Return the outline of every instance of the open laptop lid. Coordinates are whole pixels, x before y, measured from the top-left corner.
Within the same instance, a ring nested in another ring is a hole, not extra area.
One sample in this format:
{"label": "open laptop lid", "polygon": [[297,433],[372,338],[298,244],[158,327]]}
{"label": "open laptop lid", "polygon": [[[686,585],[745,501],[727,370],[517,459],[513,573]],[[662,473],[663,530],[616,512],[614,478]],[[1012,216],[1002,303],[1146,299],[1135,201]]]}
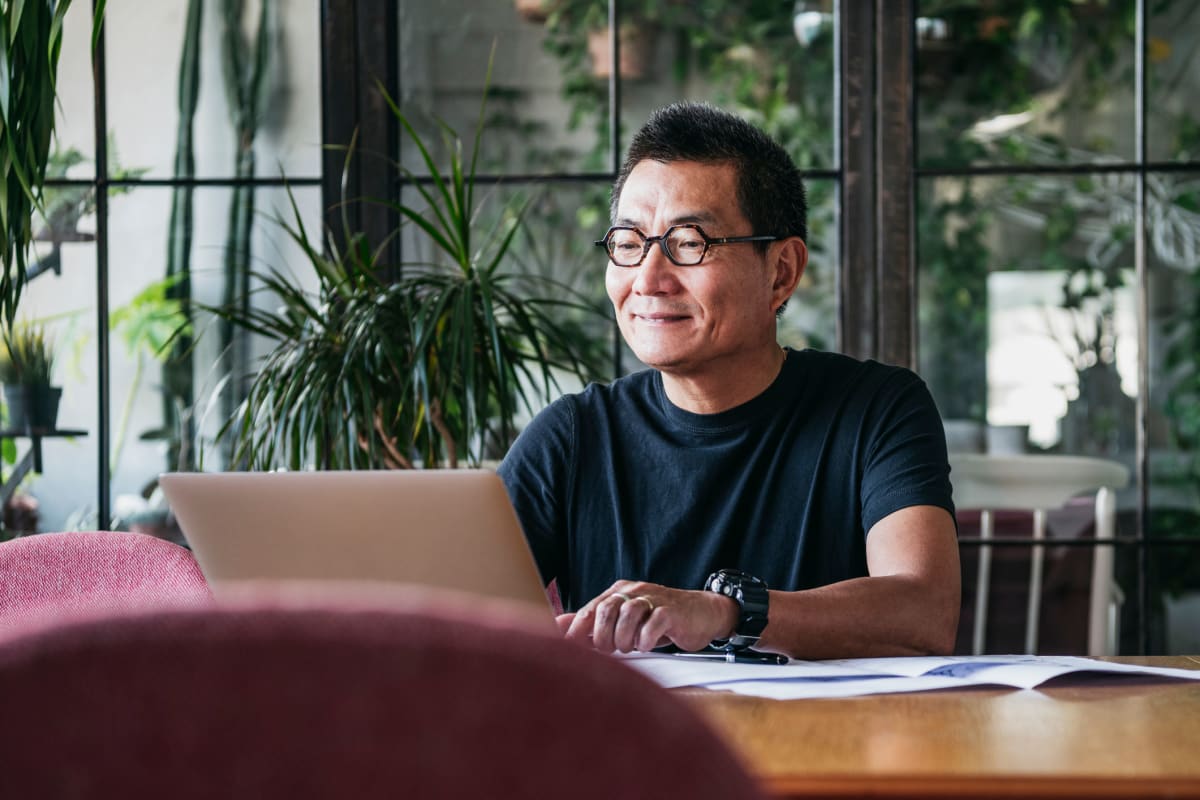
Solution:
{"label": "open laptop lid", "polygon": [[469,470],[165,473],[159,481],[202,570],[218,595],[224,583],[247,580],[340,580],[405,582],[513,600],[551,609],[529,549],[502,482],[493,471]]}

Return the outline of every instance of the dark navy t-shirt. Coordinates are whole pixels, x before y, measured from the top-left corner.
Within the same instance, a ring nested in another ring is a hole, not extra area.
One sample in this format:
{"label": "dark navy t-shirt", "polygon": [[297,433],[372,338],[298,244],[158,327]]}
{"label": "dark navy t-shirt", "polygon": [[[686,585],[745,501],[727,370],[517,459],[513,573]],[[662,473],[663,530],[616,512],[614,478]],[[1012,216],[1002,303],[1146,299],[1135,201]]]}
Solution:
{"label": "dark navy t-shirt", "polygon": [[789,350],[780,375],[763,393],[739,407],[705,416],[682,410],[668,401],[659,372],[648,370],[559,399],[540,413],[520,436],[499,468],[545,582],[556,579],[566,609],[576,609],[620,579],[644,580],[678,588],[699,589],[707,575],[718,568],[740,568],[764,579],[772,589],[798,590],[867,575],[865,540],[871,526],[894,511],[914,505],[935,505],[953,512],[944,431],[925,383],[909,370],[824,352]]}

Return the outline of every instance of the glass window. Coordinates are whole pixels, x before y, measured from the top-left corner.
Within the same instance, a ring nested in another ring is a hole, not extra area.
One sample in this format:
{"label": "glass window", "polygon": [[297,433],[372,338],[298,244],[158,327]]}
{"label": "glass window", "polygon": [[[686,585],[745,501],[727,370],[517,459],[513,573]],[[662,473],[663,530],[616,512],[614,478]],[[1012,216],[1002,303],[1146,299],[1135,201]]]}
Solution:
{"label": "glass window", "polygon": [[[151,4],[111,3],[106,8],[107,115],[114,150],[124,162],[137,163],[149,178],[173,177],[181,108],[192,110],[196,176],[207,178],[319,175],[321,158],[319,10],[316,4],[295,0],[260,3],[205,4],[198,28],[192,31],[187,0],[170,0]],[[197,91],[190,101],[179,98],[182,58],[187,40],[198,41]],[[269,9],[267,35],[259,36],[261,9]],[[91,47],[81,44],[73,58],[86,60]],[[240,13],[238,20],[226,20],[226,13]]]}
{"label": "glass window", "polygon": [[1137,393],[1137,320],[1129,212],[1133,187],[1132,176],[1110,175],[1072,177],[1017,175],[999,178],[928,179],[921,182],[919,196],[919,232],[921,372],[929,383],[945,418],[1017,428],[1028,450],[1114,458],[1132,465],[1135,448],[1135,409]]}
{"label": "glass window", "polygon": [[[58,427],[85,431],[83,435],[45,440],[42,474],[29,477],[21,489],[38,504],[38,530],[130,526],[160,471],[195,464],[195,440],[180,436],[180,416],[193,420],[209,439],[223,421],[217,403],[206,409],[204,393],[221,384],[219,335],[203,335],[211,320],[196,312],[197,342],[189,363],[180,371],[160,346],[179,322],[178,283],[167,276],[189,269],[192,300],[213,304],[223,302],[230,252],[246,265],[284,269],[305,260],[271,217],[290,212],[282,189],[271,186],[283,171],[294,182],[297,201],[314,237],[320,238],[320,197],[314,185],[321,166],[319,8],[293,0],[248,4],[236,22],[242,34],[237,57],[245,59],[260,45],[266,54],[257,97],[251,90],[252,67],[239,71],[237,83],[226,83],[227,47],[205,45],[222,40],[224,12],[211,5],[196,27],[187,16],[194,3],[176,0],[145,7],[122,3],[108,5],[105,28],[105,110],[110,126],[106,170],[96,170],[90,4],[75,3],[68,12],[58,78],[58,125],[52,146],[44,215],[35,220],[35,243],[29,286],[21,302],[20,317],[46,324],[58,351],[54,377],[63,388]],[[179,125],[181,53],[187,40],[197,43],[199,88],[194,98],[195,176],[244,184],[192,189],[192,218],[173,217],[173,187],[140,185],[143,180],[171,181],[181,134]],[[100,452],[100,371],[107,370],[109,447]],[[101,240],[106,240],[107,318],[97,319]],[[107,218],[98,217],[97,175],[109,181]],[[247,372],[264,345],[250,340],[239,368]],[[256,36],[262,9],[272,10],[261,46]],[[99,329],[109,336],[109,351],[101,359]],[[194,394],[179,391],[180,374],[186,372]],[[208,466],[229,464],[219,451]],[[17,440],[17,456],[28,442]]]}
{"label": "glass window", "polygon": [[[489,56],[495,50],[486,111],[486,130],[480,146],[478,172],[496,174],[546,173],[604,169],[606,165],[594,163],[594,153],[607,145],[591,114],[573,114],[561,99],[573,89],[555,54],[551,31],[566,23],[570,3],[548,15],[522,16],[517,5],[507,2],[479,3],[468,0],[403,0],[399,6],[401,96],[398,104],[431,148],[440,171],[449,166],[438,121],[448,125],[469,142],[478,124]],[[401,163],[415,174],[430,174],[418,149],[402,136]],[[585,84],[600,118],[606,118],[607,84]]]}
{"label": "glass window", "polygon": [[923,0],[917,4],[915,80],[917,85],[918,147],[919,167],[942,167],[975,164],[1045,164],[1090,163],[1134,156],[1134,4],[1113,2],[1050,2],[965,3],[954,0]]}

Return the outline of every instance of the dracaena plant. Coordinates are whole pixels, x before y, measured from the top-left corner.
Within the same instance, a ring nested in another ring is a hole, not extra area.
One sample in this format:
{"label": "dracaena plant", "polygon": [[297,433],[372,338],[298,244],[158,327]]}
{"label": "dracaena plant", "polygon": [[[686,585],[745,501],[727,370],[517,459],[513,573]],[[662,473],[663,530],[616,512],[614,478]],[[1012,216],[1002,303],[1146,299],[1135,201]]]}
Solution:
{"label": "dracaena plant", "polygon": [[[28,252],[32,239],[32,220],[35,209],[40,207],[55,120],[54,109],[58,60],[62,45],[63,22],[71,0],[1,0],[0,5],[0,259],[3,269],[0,273],[0,317],[11,327],[27,274]],[[105,3],[101,0],[95,4],[93,47],[98,35]]]}
{"label": "dracaena plant", "polygon": [[[427,261],[401,264],[400,277],[390,282],[379,252],[360,234],[347,232],[343,250],[311,238],[293,201],[291,219],[280,224],[302,251],[319,279],[316,291],[305,291],[280,271],[258,272],[259,290],[274,295],[272,306],[211,309],[243,329],[275,341],[255,375],[246,398],[221,433],[233,439],[232,458],[238,466],[337,469],[430,467],[473,464],[503,449],[515,435],[516,416],[557,395],[562,374],[586,381],[601,374],[604,347],[585,330],[585,322],[606,314],[561,283],[513,269],[513,239],[523,223],[521,209],[513,203],[500,206],[497,223],[483,225],[480,210],[488,198],[478,196],[475,171],[483,132],[483,109],[468,149],[449,126],[441,126],[449,154],[449,174],[440,176],[431,150],[392,99],[384,96],[433,177],[428,185],[412,181],[426,208],[402,203],[386,203],[425,238],[437,256]],[[347,165],[354,156],[353,143],[347,152]]]}

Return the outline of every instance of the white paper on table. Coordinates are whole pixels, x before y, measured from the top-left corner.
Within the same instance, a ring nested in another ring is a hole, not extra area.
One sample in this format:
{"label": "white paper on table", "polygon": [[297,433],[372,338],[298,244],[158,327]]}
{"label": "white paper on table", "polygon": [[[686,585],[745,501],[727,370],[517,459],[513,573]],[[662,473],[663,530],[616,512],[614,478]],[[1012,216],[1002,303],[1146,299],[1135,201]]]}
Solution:
{"label": "white paper on table", "polygon": [[1062,675],[1085,672],[1140,674],[1196,680],[1200,680],[1200,671],[1175,668],[1143,666],[1102,661],[1088,658],[1067,656],[1001,655],[979,656],[911,657],[860,659],[845,659],[832,662],[851,669],[867,669],[912,677],[952,677],[976,684],[995,684],[1027,689],[1032,688]]}
{"label": "white paper on table", "polygon": [[756,680],[714,684],[705,688],[729,691],[740,694],[785,700],[794,699],[838,698],[878,694],[928,691],[951,688],[974,688],[975,684],[966,683],[954,678],[917,677],[877,677],[873,678],[846,678],[828,681],[786,680]]}
{"label": "white paper on table", "polygon": [[623,658],[628,664],[667,688],[696,686],[777,698],[838,697],[895,692],[906,692],[990,685],[1029,689],[1062,675],[1079,673],[1137,674],[1194,680],[1200,680],[1200,670],[1194,670],[1115,663],[1077,657],[1012,655],[851,659],[820,661],[793,661],[785,665],[740,664],[682,659],[666,655],[635,654]]}
{"label": "white paper on table", "polygon": [[886,675],[890,673],[867,671],[860,667],[832,662],[805,661],[793,660],[785,665],[746,663],[728,663],[717,660],[699,660],[659,654],[635,654],[622,656],[623,661],[647,675],[666,688],[690,686],[713,686],[717,684],[745,681],[777,680],[857,679]]}

